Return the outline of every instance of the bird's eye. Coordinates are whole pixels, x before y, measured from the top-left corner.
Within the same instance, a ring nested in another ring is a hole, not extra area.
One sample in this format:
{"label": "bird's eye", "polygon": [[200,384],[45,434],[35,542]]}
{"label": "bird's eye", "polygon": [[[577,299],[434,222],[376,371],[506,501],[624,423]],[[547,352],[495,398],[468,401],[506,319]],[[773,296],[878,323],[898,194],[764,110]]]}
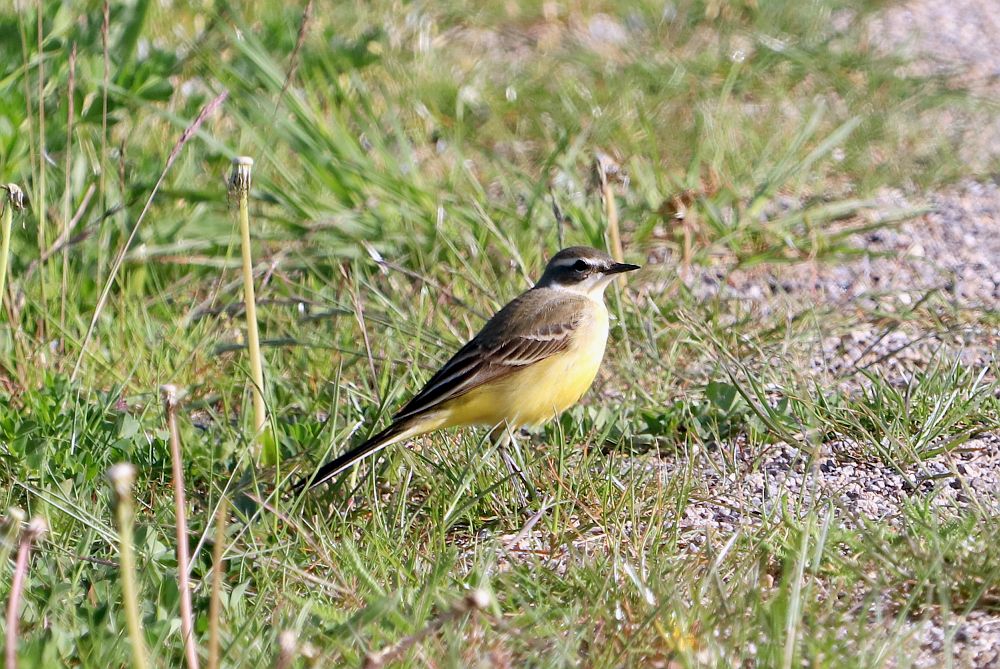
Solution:
{"label": "bird's eye", "polygon": [[587,262],[581,259],[575,262],[572,267],[575,271],[580,272],[586,271],[589,267]]}

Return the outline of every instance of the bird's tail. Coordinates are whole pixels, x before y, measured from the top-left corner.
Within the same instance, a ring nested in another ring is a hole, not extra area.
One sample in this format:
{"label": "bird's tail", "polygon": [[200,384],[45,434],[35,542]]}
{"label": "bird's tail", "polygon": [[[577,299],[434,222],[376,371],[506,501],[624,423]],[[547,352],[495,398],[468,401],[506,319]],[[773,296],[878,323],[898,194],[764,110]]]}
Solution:
{"label": "bird's tail", "polygon": [[311,489],[323,484],[366,457],[375,453],[392,444],[420,433],[422,431],[410,421],[402,421],[393,423],[358,446],[344,453],[320,467],[312,476],[303,479],[294,484],[293,489],[296,493],[304,489]]}

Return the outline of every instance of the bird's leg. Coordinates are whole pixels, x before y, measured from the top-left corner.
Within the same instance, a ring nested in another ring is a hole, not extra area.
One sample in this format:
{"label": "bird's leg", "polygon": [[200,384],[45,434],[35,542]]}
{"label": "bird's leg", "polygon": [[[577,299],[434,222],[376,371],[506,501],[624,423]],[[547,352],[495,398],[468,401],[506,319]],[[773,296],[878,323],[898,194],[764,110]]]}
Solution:
{"label": "bird's leg", "polygon": [[[494,427],[489,436],[491,442],[495,444],[508,471],[522,507],[526,507],[529,501],[534,501],[537,497],[536,491],[530,483],[519,465],[518,460],[523,461],[519,447],[508,424],[503,423]],[[513,447],[518,457],[516,461],[508,449],[509,445]]]}

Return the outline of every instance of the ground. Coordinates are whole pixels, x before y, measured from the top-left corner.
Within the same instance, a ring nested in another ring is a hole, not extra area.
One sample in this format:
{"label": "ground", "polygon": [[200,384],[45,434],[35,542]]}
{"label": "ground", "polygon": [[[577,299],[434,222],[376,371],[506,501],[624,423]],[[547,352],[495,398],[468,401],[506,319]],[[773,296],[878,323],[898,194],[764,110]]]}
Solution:
{"label": "ground", "polygon": [[[141,637],[154,667],[184,663],[177,562],[175,478],[159,387],[178,386],[196,654],[209,665],[216,622],[222,666],[365,666],[958,667],[1000,667],[1000,396],[996,353],[1000,336],[1000,55],[1000,25],[988,0],[565,3],[324,5],[109,3],[107,16],[52,3],[0,15],[0,181],[22,184],[29,206],[14,216],[11,268],[0,317],[0,499],[11,538],[34,516],[48,526],[25,566],[15,567],[16,543],[0,543],[0,600],[11,602],[15,571],[27,579],[2,643],[14,639],[21,666],[129,666],[136,646],[126,615],[128,565],[107,470],[124,460],[135,464],[135,554]],[[583,404],[520,440],[520,463],[540,494],[525,507],[496,452],[473,430],[427,436],[310,494],[293,495],[289,483],[374,429],[504,302],[528,286],[560,245],[609,245],[610,213],[593,172],[598,154],[618,166],[612,186],[627,259],[645,267],[608,295],[614,322],[604,367]],[[250,211],[269,418],[266,434],[254,440],[235,199],[225,193],[230,159],[245,153],[255,158]]]}

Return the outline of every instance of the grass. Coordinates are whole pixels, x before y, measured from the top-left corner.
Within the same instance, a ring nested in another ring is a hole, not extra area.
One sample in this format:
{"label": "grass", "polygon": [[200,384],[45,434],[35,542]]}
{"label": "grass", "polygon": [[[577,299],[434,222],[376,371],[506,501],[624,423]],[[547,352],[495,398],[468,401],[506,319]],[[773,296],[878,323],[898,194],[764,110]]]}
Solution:
{"label": "grass", "polygon": [[[706,469],[739,489],[778,446],[795,446],[805,468],[835,443],[843,460],[881,466],[915,481],[928,460],[955,457],[1000,421],[995,369],[970,368],[949,344],[902,382],[867,356],[843,374],[808,371],[818,341],[867,325],[943,332],[989,326],[990,314],[952,308],[935,298],[887,315],[881,305],[843,310],[823,303],[764,315],[722,298],[701,299],[677,276],[680,271],[749,272],[795,264],[848,262],[859,254],[850,234],[905,220],[918,210],[871,213],[882,186],[923,192],[971,175],[952,144],[924,132],[922,117],[970,104],[964,93],[939,80],[902,76],[899,62],[868,47],[864,23],[885,3],[840,0],[578,4],[509,3],[467,10],[455,3],[317,6],[303,26],[303,6],[135,2],[100,4],[42,4],[0,14],[0,181],[21,184],[29,210],[15,214],[0,340],[0,504],[45,519],[50,531],[34,548],[18,628],[20,666],[131,666],[113,491],[104,474],[118,462],[136,465],[134,538],[139,615],[151,667],[184,663],[169,436],[157,397],[163,383],[186,392],[179,425],[187,493],[194,631],[201,663],[208,663],[210,630],[217,625],[221,666],[360,666],[370,654],[399,649],[405,666],[910,666],[920,648],[913,629],[933,619],[947,629],[971,611],[997,612],[999,555],[989,541],[997,522],[988,499],[959,510],[943,503],[944,478],[905,503],[896,517],[851,524],[842,501],[787,491],[770,506],[737,499],[735,531],[690,520],[708,503],[730,504],[705,478]],[[614,320],[606,365],[587,401],[524,442],[526,470],[543,498],[523,511],[502,462],[474,430],[428,437],[303,499],[288,496],[285,480],[373,430],[498,307],[525,288],[558,246],[580,243],[607,248],[605,195],[592,172],[598,153],[610,155],[629,177],[613,189],[626,258],[647,265],[626,287],[608,290]],[[225,190],[229,161],[243,154],[256,159],[250,199],[264,387],[275,468],[256,465],[237,222]],[[0,599],[8,602],[13,552],[0,543]],[[479,588],[492,596],[483,610],[463,604]]]}

